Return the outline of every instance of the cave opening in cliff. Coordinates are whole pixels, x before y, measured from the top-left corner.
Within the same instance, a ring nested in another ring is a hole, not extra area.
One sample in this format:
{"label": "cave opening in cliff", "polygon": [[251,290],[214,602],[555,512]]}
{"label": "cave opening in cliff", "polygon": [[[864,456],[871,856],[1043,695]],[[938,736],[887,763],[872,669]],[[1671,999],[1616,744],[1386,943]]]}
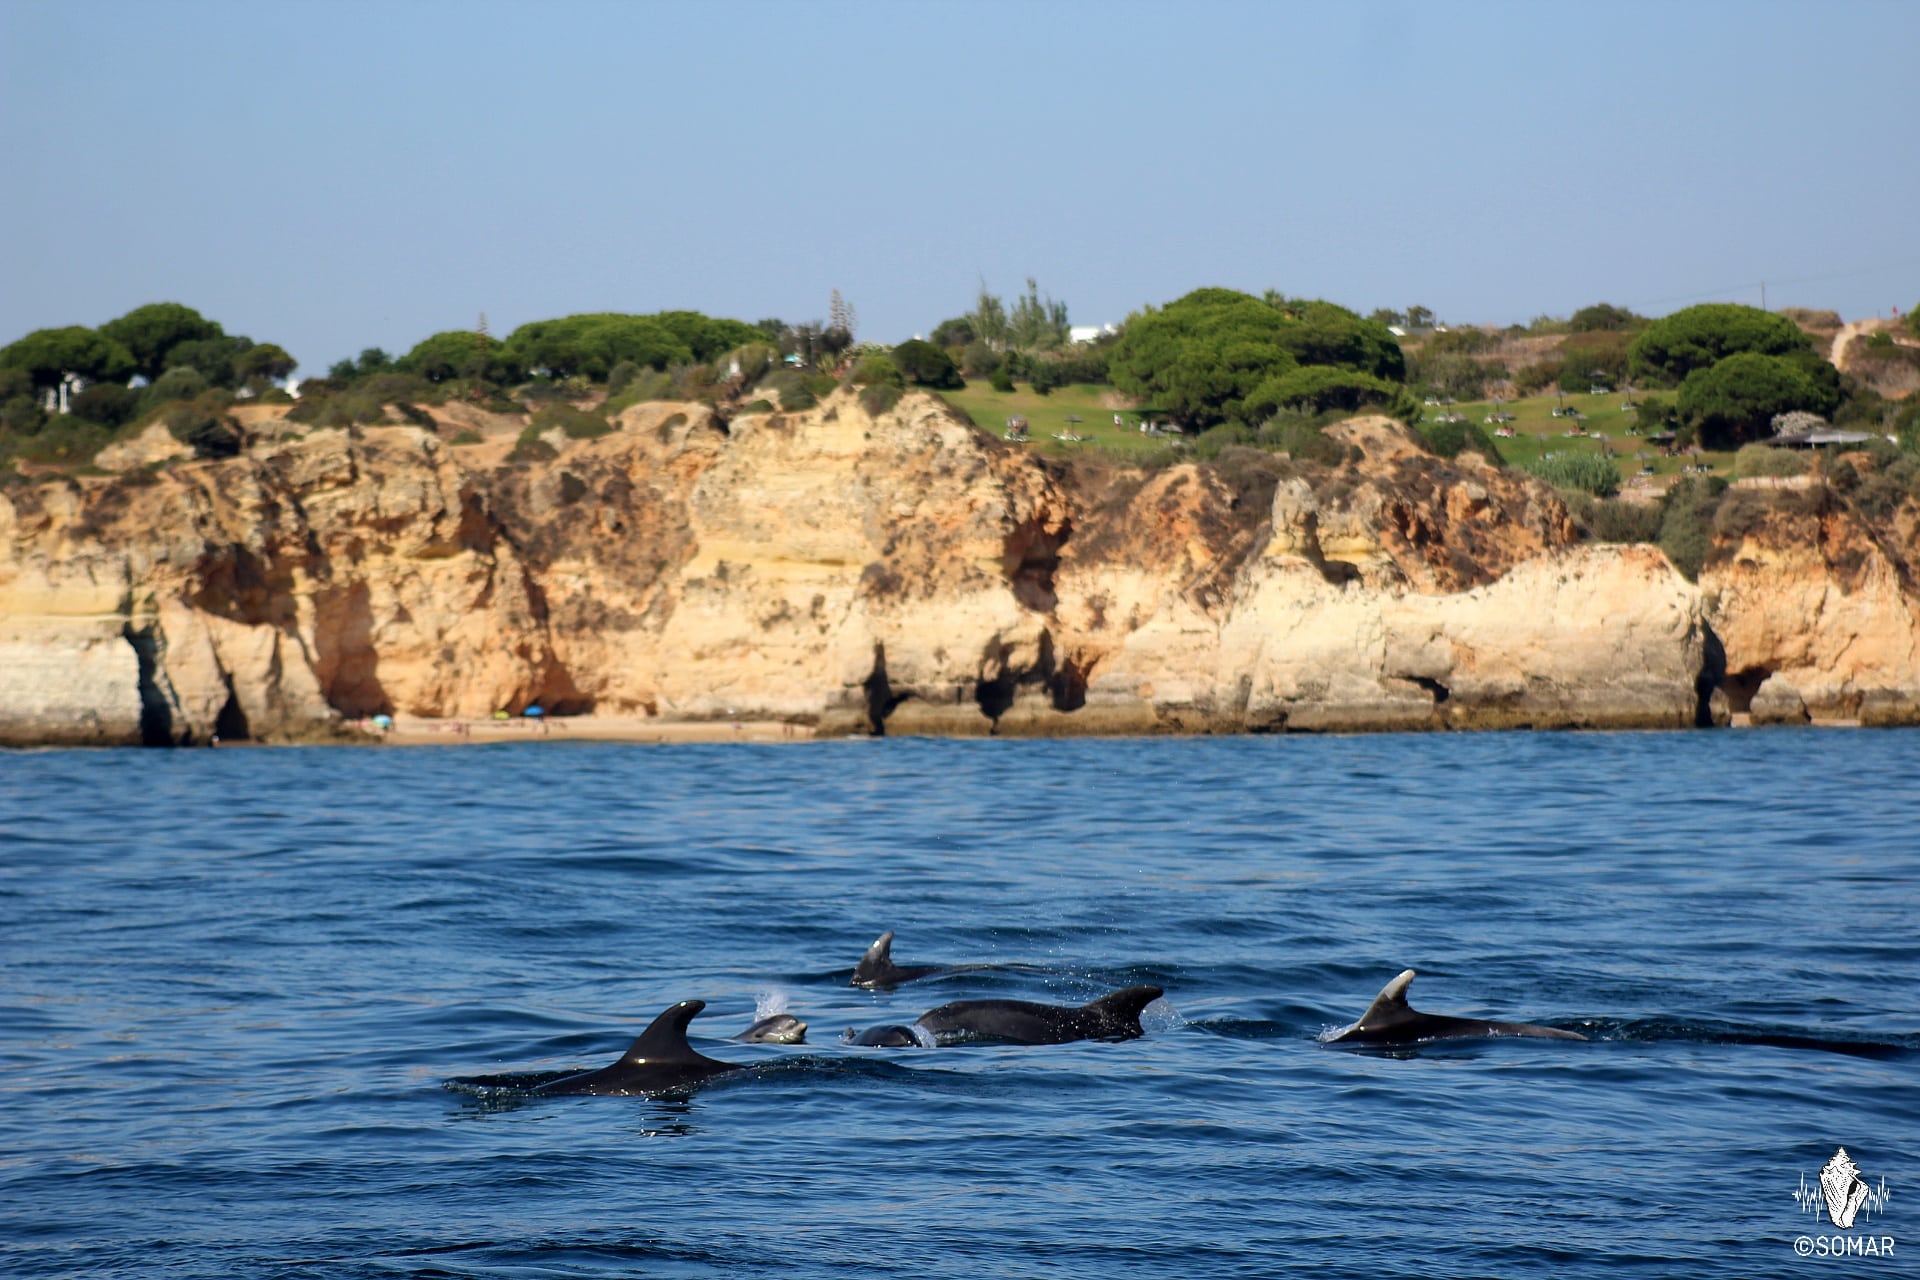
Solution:
{"label": "cave opening in cliff", "polygon": [[213,731],[218,741],[245,741],[251,738],[249,722],[233,690],[231,676],[226,679],[227,697],[215,720]]}
{"label": "cave opening in cliff", "polygon": [[1727,697],[1729,709],[1733,714],[1750,714],[1752,701],[1761,686],[1773,673],[1772,669],[1764,666],[1754,666],[1727,675],[1723,686]]}

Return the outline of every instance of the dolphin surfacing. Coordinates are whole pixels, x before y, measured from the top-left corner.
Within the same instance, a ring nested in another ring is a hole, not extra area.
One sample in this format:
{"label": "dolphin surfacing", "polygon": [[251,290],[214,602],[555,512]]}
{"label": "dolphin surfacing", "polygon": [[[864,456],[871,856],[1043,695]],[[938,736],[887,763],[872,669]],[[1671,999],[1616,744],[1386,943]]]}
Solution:
{"label": "dolphin surfacing", "polygon": [[1080,1006],[1059,1006],[1008,999],[967,1000],[947,1004],[924,1013],[915,1023],[943,1043],[959,1040],[980,1040],[1035,1045],[1066,1043],[1081,1040],[1124,1040],[1142,1037],[1141,1011],[1164,993],[1161,987],[1145,985],[1127,988]]}
{"label": "dolphin surfacing", "polygon": [[744,1069],[739,1065],[704,1057],[691,1047],[687,1038],[687,1024],[706,1007],[703,1000],[687,1000],[670,1007],[653,1021],[618,1061],[604,1068],[563,1077],[534,1087],[534,1094],[630,1096],[676,1091],[719,1074]]}
{"label": "dolphin surfacing", "polygon": [[738,1042],[753,1043],[804,1044],[808,1025],[805,1021],[782,1011],[760,1019],[733,1039]]}
{"label": "dolphin surfacing", "polygon": [[858,963],[849,984],[853,986],[872,988],[890,988],[898,984],[933,975],[944,971],[942,966],[923,965],[917,966],[898,966],[891,960],[890,949],[895,936],[893,930],[888,930],[872,943]]}
{"label": "dolphin surfacing", "polygon": [[1363,1045],[1395,1045],[1447,1039],[1514,1037],[1584,1041],[1588,1038],[1576,1032],[1534,1024],[1433,1015],[1414,1010],[1407,1002],[1407,991],[1417,972],[1407,968],[1385,985],[1357,1022],[1324,1035],[1321,1042]]}

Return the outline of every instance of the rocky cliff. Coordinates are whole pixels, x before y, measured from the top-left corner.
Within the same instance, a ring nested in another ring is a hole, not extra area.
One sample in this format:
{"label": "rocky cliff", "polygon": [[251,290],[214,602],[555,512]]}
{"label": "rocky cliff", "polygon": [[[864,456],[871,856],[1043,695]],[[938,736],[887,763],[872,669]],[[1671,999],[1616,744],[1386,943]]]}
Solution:
{"label": "rocky cliff", "polygon": [[1790,690],[1810,712],[1914,719],[1916,593],[1904,556],[1863,548],[1860,527],[1764,525],[1693,587],[1653,548],[1586,546],[1551,490],[1465,455],[1448,463],[1381,418],[1335,427],[1349,461],[1327,468],[1250,455],[1145,474],[1043,460],[980,434],[931,397],[911,395],[876,417],[842,393],[805,412],[723,416],[702,405],[641,404],[595,441],[554,440],[556,458],[517,462],[507,437],[459,446],[417,426],[258,432],[255,446],[226,461],[155,461],[121,475],[18,482],[0,493],[0,743],[204,742],[214,735],[310,741],[370,713],[476,717],[537,702],[555,713],[620,713],[679,720],[742,716],[808,723],[825,732],[1070,733],[1691,725],[1709,720],[1724,669],[1757,717]]}

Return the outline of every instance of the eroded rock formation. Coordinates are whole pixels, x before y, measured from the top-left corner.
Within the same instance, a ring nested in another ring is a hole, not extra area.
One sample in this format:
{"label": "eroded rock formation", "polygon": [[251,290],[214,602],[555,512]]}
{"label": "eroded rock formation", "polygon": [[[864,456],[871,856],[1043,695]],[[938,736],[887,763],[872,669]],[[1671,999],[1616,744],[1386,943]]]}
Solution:
{"label": "eroded rock formation", "polygon": [[1335,468],[1179,466],[1150,475],[1047,462],[978,433],[930,397],[911,395],[879,417],[840,394],[805,412],[717,416],[704,405],[641,404],[600,440],[566,442],[550,462],[513,462],[506,437],[456,447],[421,427],[254,431],[258,443],[234,459],[14,485],[0,494],[0,743],[204,742],[216,734],[286,741],[339,736],[346,720],[375,713],[473,717],[537,702],[554,712],[788,719],[830,732],[1067,733],[1693,725],[1712,718],[1722,638],[1740,710],[1769,679],[1812,712],[1899,720],[1915,707],[1915,592],[1901,556],[1861,547],[1859,528],[1759,535],[1710,569],[1702,594],[1653,549],[1582,545],[1564,507],[1545,485],[1479,463],[1438,459],[1384,418],[1334,428],[1353,461]]}

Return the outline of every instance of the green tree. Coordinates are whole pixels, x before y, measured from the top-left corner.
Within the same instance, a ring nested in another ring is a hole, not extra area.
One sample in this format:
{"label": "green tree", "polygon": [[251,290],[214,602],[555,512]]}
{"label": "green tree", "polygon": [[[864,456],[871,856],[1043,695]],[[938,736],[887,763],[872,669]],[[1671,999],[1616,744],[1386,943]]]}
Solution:
{"label": "green tree", "polygon": [[1357,313],[1333,303],[1316,299],[1289,299],[1270,291],[1264,300],[1290,322],[1280,341],[1300,365],[1339,365],[1392,381],[1404,380],[1406,372],[1405,355],[1385,325],[1361,318]]}
{"label": "green tree", "polygon": [[[694,361],[694,350],[672,328],[653,317],[612,313],[589,313],[521,325],[506,340],[507,353],[530,370],[544,370],[556,378],[581,375],[602,382],[615,364],[625,359],[657,369]],[[742,341],[759,339],[757,330]],[[680,327],[690,331],[695,327],[684,323]]]}
{"label": "green tree", "polygon": [[1568,323],[1569,330],[1575,333],[1604,331],[1624,331],[1636,329],[1647,323],[1646,318],[1638,315],[1629,309],[1603,302],[1582,308],[1574,312]]}
{"label": "green tree", "polygon": [[118,383],[104,382],[87,387],[70,400],[70,412],[76,417],[112,430],[132,420],[139,411],[141,397],[138,393]]}
{"label": "green tree", "polygon": [[1009,338],[1009,323],[1006,311],[1001,299],[988,293],[983,281],[978,293],[974,310],[965,317],[970,323],[978,340],[986,343],[996,350],[1003,350],[1007,347]]}
{"label": "green tree", "polygon": [[1244,404],[1243,415],[1247,421],[1264,421],[1286,408],[1316,413],[1331,409],[1354,410],[1365,404],[1384,404],[1393,402],[1400,393],[1399,386],[1369,374],[1335,366],[1320,365],[1298,367],[1264,381],[1248,395]]}
{"label": "green tree", "polygon": [[191,367],[199,371],[212,386],[233,388],[241,379],[236,362],[255,346],[250,339],[235,334],[182,342],[171,347],[166,356],[167,368]]}
{"label": "green tree", "polygon": [[491,336],[474,330],[441,331],[422,340],[397,362],[400,368],[436,383],[461,378],[481,379],[498,382],[513,381],[511,373],[499,356],[502,344]]}
{"label": "green tree", "polygon": [[1048,297],[1043,300],[1038,291],[1035,278],[1027,277],[1027,294],[1017,298],[1007,324],[1007,345],[1023,351],[1050,351],[1065,345],[1070,335],[1067,305]]}
{"label": "green tree", "polygon": [[224,337],[221,324],[206,318],[194,309],[178,303],[164,302],[143,305],[99,327],[102,336],[125,347],[134,360],[136,372],[151,381],[156,380],[167,366],[169,353],[182,343]]}
{"label": "green tree", "polygon": [[1221,288],[1201,288],[1157,310],[1150,309],[1131,318],[1110,356],[1110,375],[1118,388],[1164,411],[1185,430],[1198,430],[1228,421],[1245,421],[1245,399],[1261,384],[1295,367],[1296,361],[1282,341],[1290,322],[1275,308],[1247,294]]}
{"label": "green tree", "polygon": [[259,378],[277,381],[290,375],[299,363],[278,344],[264,343],[250,346],[233,359],[234,374],[243,382]]}
{"label": "green tree", "polygon": [[944,348],[964,348],[976,341],[977,335],[969,318],[962,316],[945,320],[935,327],[928,338],[934,345]]}
{"label": "green tree", "polygon": [[22,370],[37,388],[57,387],[65,375],[70,373],[90,381],[110,381],[123,382],[135,372],[135,362],[124,346],[81,325],[37,330],[0,349],[0,366]]}
{"label": "green tree", "polygon": [[907,378],[915,384],[940,389],[953,389],[964,385],[952,358],[943,348],[927,341],[914,339],[896,346],[892,353],[894,361]]}
{"label": "green tree", "polygon": [[1563,340],[1558,348],[1562,369],[1559,379],[1562,389],[1569,392],[1581,391],[1596,383],[1610,387],[1622,386],[1629,375],[1631,338],[1628,334],[1616,330],[1594,329],[1572,332]]}
{"label": "green tree", "polygon": [[665,329],[690,351],[693,359],[702,362],[710,362],[737,347],[766,342],[766,334],[757,326],[729,319],[713,317],[694,311],[664,311],[649,317],[634,317],[652,320]]}
{"label": "green tree", "polygon": [[1690,307],[1651,323],[1633,342],[1629,351],[1629,373],[1636,379],[1679,383],[1696,370],[1703,370],[1732,355],[1746,353],[1774,356],[1812,350],[1811,341],[1790,319],[1744,305],[1711,303]]}
{"label": "green tree", "polygon": [[1769,435],[1771,419],[1778,414],[1799,410],[1821,414],[1831,413],[1840,400],[1837,385],[1829,386],[1810,374],[1808,364],[1790,357],[1741,352],[1688,375],[1679,390],[1675,405],[1683,418],[1697,427],[1702,443],[1714,448],[1723,448]]}
{"label": "green tree", "polygon": [[1910,335],[1920,338],[1920,303],[1909,309],[1904,318],[1903,323],[1905,328]]}

